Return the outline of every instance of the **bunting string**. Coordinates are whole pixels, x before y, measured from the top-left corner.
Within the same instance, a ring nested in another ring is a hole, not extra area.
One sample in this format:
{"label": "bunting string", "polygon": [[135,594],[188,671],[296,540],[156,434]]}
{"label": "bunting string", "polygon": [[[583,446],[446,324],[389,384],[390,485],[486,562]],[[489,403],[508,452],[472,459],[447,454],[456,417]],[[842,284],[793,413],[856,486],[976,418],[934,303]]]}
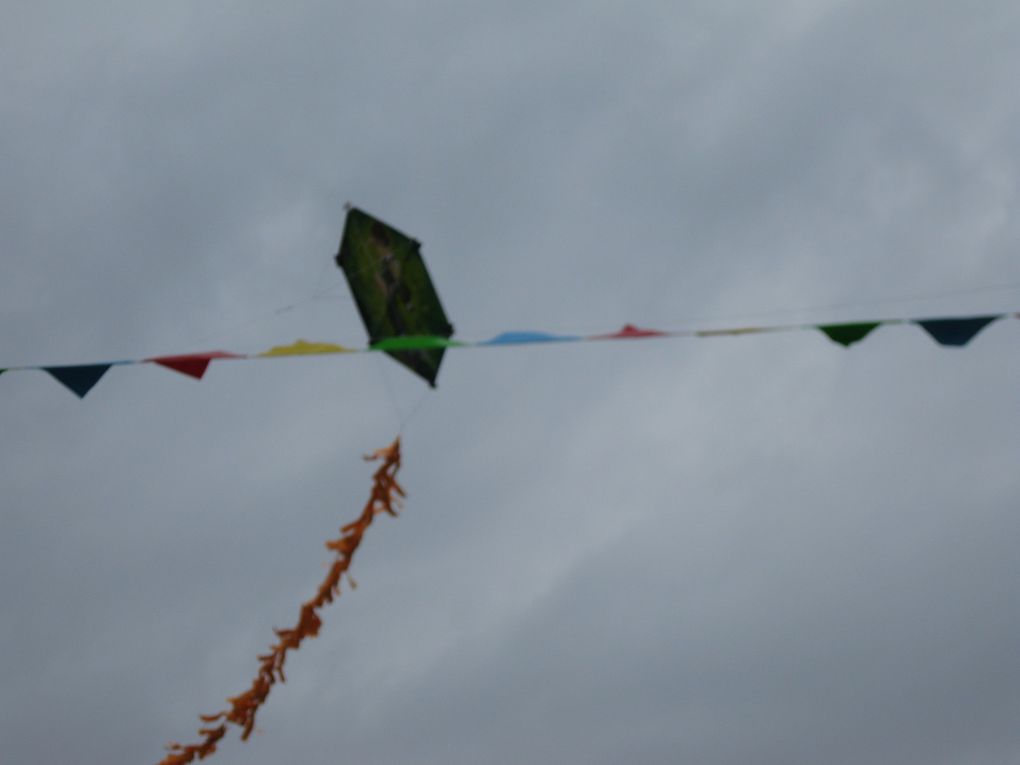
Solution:
{"label": "bunting string", "polygon": [[111,367],[148,363],[156,364],[196,379],[202,379],[212,361],[264,359],[318,355],[375,352],[396,352],[444,348],[473,348],[575,342],[590,342],[633,339],[702,338],[811,330],[819,330],[834,342],[845,347],[861,341],[881,325],[919,325],[939,346],[963,347],[988,325],[1000,319],[1020,318],[1020,312],[979,315],[900,319],[883,319],[830,324],[792,324],[670,331],[644,328],[627,323],[617,332],[592,335],[568,335],[534,331],[506,331],[484,341],[467,341],[432,335],[417,335],[389,337],[363,348],[353,348],[329,342],[312,342],[300,339],[289,345],[277,346],[256,354],[233,353],[221,350],[74,365],[29,365],[0,367],[0,373],[31,370],[44,370],[81,399],[91,390]]}
{"label": "bunting string", "polygon": [[399,436],[391,445],[366,456],[367,461],[383,461],[374,474],[371,494],[360,516],[354,521],[342,527],[340,537],[326,542],[326,547],[336,554],[327,575],[319,586],[315,596],[301,606],[298,621],[292,629],[274,629],[278,639],[266,654],[258,656],[259,670],[249,689],[227,700],[230,708],[200,718],[204,725],[198,732],[203,739],[197,744],[170,743],[167,747],[168,753],[159,765],[186,765],[215,753],[218,743],[227,734],[228,724],[241,727],[241,739],[246,741],[254,729],[257,714],[275,684],[286,680],[284,669],[289,650],[297,650],[305,639],[316,637],[322,625],[318,612],[340,595],[342,577],[346,574],[351,588],[355,587],[348,570],[365,532],[377,514],[384,513],[396,517],[402,499],[406,494],[395,478],[401,464]]}

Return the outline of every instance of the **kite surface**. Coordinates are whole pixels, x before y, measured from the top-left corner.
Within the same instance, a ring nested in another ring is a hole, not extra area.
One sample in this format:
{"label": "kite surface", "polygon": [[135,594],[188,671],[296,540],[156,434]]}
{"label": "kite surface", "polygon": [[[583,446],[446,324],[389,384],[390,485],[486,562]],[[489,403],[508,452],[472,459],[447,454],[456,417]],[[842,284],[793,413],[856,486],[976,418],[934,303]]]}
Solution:
{"label": "kite surface", "polygon": [[[344,272],[372,346],[400,337],[421,336],[448,338],[453,334],[453,328],[446,316],[420,253],[420,243],[386,224],[352,206],[348,211],[336,263]],[[441,346],[429,348],[391,349],[384,346],[385,352],[423,378],[433,387],[445,349]]]}

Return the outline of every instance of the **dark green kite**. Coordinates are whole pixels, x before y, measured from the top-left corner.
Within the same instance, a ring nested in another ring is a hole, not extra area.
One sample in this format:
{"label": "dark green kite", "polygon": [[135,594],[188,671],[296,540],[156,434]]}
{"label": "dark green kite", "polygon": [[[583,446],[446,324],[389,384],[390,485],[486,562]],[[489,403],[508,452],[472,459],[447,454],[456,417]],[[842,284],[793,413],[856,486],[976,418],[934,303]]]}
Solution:
{"label": "dark green kite", "polygon": [[[448,340],[454,329],[447,319],[420,253],[420,243],[358,209],[348,206],[344,229],[336,262],[345,274],[372,346],[380,345],[386,353],[422,377],[433,387]],[[398,350],[391,339],[400,337],[433,338],[433,343],[420,342],[417,349]]]}

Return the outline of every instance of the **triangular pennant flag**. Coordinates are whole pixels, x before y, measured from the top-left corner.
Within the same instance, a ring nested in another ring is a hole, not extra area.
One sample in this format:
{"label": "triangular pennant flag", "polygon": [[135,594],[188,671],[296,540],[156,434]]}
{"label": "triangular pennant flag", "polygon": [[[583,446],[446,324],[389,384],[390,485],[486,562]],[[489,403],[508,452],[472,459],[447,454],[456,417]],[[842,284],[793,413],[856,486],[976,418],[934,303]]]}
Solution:
{"label": "triangular pennant flag", "polygon": [[520,344],[575,341],[582,339],[578,336],[555,335],[541,332],[525,331],[508,331],[479,344],[482,345],[499,345]]}
{"label": "triangular pennant flag", "polygon": [[259,355],[265,357],[323,354],[351,352],[351,349],[335,344],[323,342],[311,342],[300,339],[289,345],[285,346],[275,346]]}
{"label": "triangular pennant flag", "polygon": [[986,326],[1002,316],[999,315],[962,318],[927,319],[915,321],[939,344],[945,346],[964,346]]}
{"label": "triangular pennant flag", "polygon": [[433,335],[407,335],[390,337],[371,344],[371,350],[393,351],[414,350],[455,347],[464,345],[462,343],[450,339],[446,337]]}
{"label": "triangular pennant flag", "polygon": [[879,326],[881,322],[864,322],[862,323],[850,323],[844,324],[822,325],[817,327],[833,341],[844,346],[848,346],[861,340]]}
{"label": "triangular pennant flag", "polygon": [[594,336],[594,339],[623,339],[638,338],[661,337],[667,333],[656,330],[641,328],[628,323],[623,326],[620,330],[614,333]]}
{"label": "triangular pennant flag", "polygon": [[211,360],[218,358],[240,358],[240,355],[219,351],[208,352],[170,356],[153,357],[145,360],[174,370],[197,379],[202,378]]}
{"label": "triangular pennant flag", "polygon": [[45,367],[45,370],[80,398],[84,397],[113,364],[92,364],[90,365]]}
{"label": "triangular pennant flag", "polygon": [[757,333],[767,332],[771,329],[767,327],[738,327],[738,328],[703,330],[695,332],[696,336],[701,337],[734,336]]}

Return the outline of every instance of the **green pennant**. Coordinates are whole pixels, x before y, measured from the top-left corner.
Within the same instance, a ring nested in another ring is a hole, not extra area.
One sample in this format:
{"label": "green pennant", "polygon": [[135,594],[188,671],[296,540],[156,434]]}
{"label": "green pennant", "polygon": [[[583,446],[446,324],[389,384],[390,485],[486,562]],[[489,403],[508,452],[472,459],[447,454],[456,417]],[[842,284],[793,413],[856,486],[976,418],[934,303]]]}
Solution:
{"label": "green pennant", "polygon": [[817,327],[833,341],[845,347],[861,340],[873,331],[882,322],[863,322],[854,323],[823,325]]}
{"label": "green pennant", "polygon": [[421,350],[462,346],[464,344],[442,336],[430,335],[409,335],[405,336],[390,337],[371,344],[369,348],[373,350],[390,351]]}

